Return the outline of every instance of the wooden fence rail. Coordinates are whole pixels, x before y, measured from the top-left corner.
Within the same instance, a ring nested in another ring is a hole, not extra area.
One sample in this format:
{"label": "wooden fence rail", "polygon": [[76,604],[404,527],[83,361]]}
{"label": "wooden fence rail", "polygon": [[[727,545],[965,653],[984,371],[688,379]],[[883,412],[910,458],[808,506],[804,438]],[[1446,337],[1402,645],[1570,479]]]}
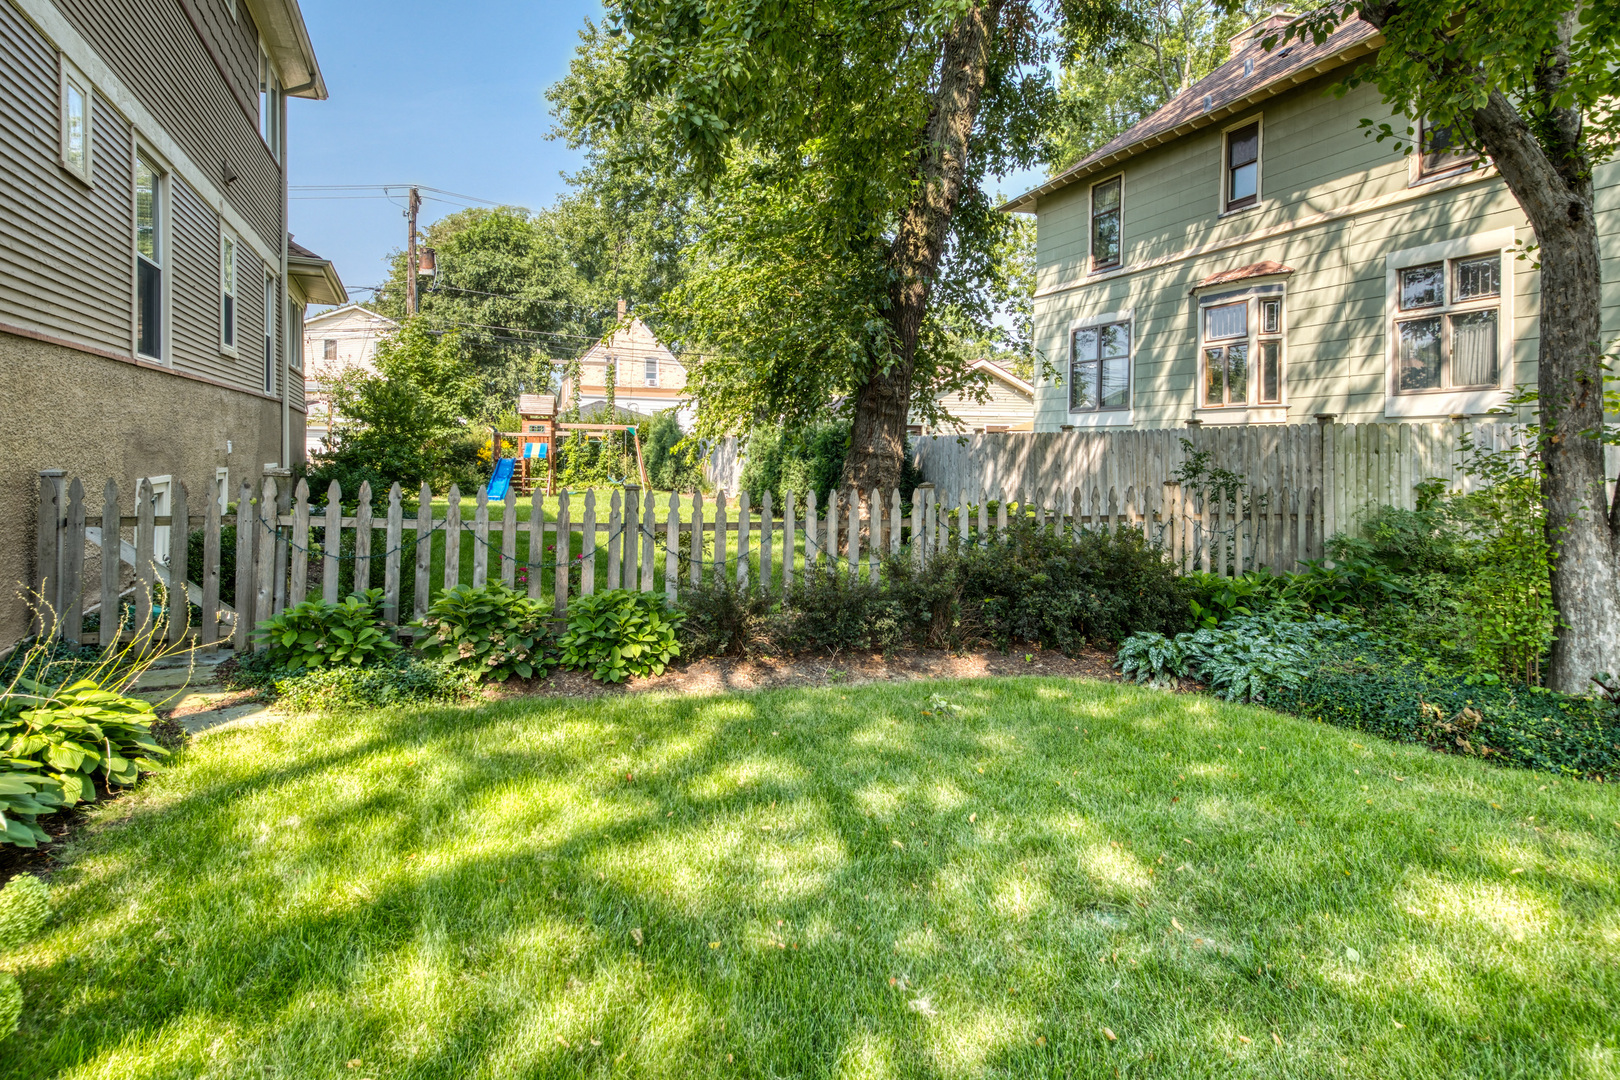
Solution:
{"label": "wooden fence rail", "polygon": [[[767,492],[756,509],[747,494],[653,493],[639,489],[531,494],[523,507],[514,491],[492,504],[481,487],[469,501],[452,486],[440,514],[425,484],[410,509],[397,483],[376,503],[369,485],[363,483],[347,511],[337,482],[314,503],[306,483],[279,474],[241,485],[231,514],[213,497],[193,514],[184,484],[172,485],[169,515],[155,515],[150,484],[140,481],[128,515],[115,482],[105,483],[100,515],[88,514],[82,481],[41,473],[38,592],[41,624],[74,641],[97,642],[119,624],[132,634],[157,625],[166,638],[251,649],[254,624],[308,598],[334,602],[357,586],[380,589],[384,622],[403,626],[421,618],[439,591],[498,580],[563,613],[571,597],[619,587],[663,594],[673,603],[685,590],[722,581],[783,591],[804,575],[831,573],[877,581],[886,559],[905,556],[921,566],[940,553],[993,542],[1019,523],[1063,537],[1089,530],[1135,530],[1165,549],[1178,569],[1229,574],[1262,567],[1281,572],[1322,555],[1325,533],[1320,489],[1280,487],[1238,494],[1184,489],[1178,484],[1022,492],[999,498],[920,485],[907,503],[898,492],[833,491],[823,499],[786,493],[779,508]],[[100,557],[99,590],[82,580],[87,553]],[[88,629],[85,614],[93,609],[99,626]],[[169,602],[183,588],[187,603]]]}

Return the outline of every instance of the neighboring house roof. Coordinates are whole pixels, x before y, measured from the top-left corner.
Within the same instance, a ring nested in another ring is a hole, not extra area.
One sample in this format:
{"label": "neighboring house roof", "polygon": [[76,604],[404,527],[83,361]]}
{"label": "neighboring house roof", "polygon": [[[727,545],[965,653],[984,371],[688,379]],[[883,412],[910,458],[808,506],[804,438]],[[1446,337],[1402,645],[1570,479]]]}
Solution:
{"label": "neighboring house roof", "polygon": [[297,281],[305,296],[308,303],[327,304],[346,304],[349,298],[332,262],[321,257],[307,248],[295,242],[289,233],[288,242],[288,275]]}
{"label": "neighboring house roof", "polygon": [[1003,382],[1022,393],[1033,397],[1034,391],[1033,386],[1010,371],[990,360],[981,358],[975,361],[969,366],[971,370],[982,370],[987,372],[991,377]]}
{"label": "neighboring house roof", "polygon": [[305,327],[308,328],[320,322],[358,313],[368,317],[372,321],[379,324],[385,324],[390,327],[398,327],[397,322],[370,309],[364,307],[358,303],[351,302],[315,315],[309,316],[305,321]]}
{"label": "neighboring house roof", "polygon": [[[1383,40],[1374,27],[1358,18],[1347,20],[1319,45],[1308,39],[1291,41],[1268,52],[1259,44],[1262,34],[1289,24],[1291,16],[1274,15],[1260,21],[1246,33],[1249,43],[1232,49],[1231,58],[1175,98],[1058,175],[1000,207],[1005,212],[1034,212],[1039,198],[1127,159],[1139,152],[1209,126],[1379,48]],[[1245,72],[1252,60],[1252,73]]]}
{"label": "neighboring house roof", "polygon": [[301,11],[296,0],[245,0],[286,94],[290,96],[326,100],[328,94]]}
{"label": "neighboring house roof", "polygon": [[580,361],[582,365],[595,364],[605,364],[610,354],[620,360],[644,360],[653,355],[661,362],[684,366],[656,337],[648,327],[638,318],[632,318],[628,325],[617,330],[605,341],[599,341],[583,354]]}
{"label": "neighboring house roof", "polygon": [[1195,288],[1201,288],[1255,277],[1289,275],[1295,273],[1294,269],[1271,260],[1267,260],[1217,273],[1201,280]]}

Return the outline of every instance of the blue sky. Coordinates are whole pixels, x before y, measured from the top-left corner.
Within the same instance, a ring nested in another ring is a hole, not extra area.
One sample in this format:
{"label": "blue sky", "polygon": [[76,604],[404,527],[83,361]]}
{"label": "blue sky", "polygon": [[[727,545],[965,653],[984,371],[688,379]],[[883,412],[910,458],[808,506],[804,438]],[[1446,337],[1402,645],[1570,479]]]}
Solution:
{"label": "blue sky", "polygon": [[[463,195],[537,209],[548,204],[567,187],[560,174],[578,168],[580,156],[547,136],[552,124],[544,91],[566,71],[585,19],[601,18],[597,0],[463,0],[451,6],[407,0],[302,0],[303,11],[331,97],[327,101],[290,100],[289,155],[291,185],[350,185],[419,184]],[[299,242],[333,261],[356,300],[370,295],[357,287],[382,282],[388,253],[405,245],[404,198],[384,199],[377,191],[292,191],[291,228]],[[426,201],[420,220],[425,223],[467,204]],[[1010,194],[1027,188],[1031,176],[1008,177],[1003,188]]]}

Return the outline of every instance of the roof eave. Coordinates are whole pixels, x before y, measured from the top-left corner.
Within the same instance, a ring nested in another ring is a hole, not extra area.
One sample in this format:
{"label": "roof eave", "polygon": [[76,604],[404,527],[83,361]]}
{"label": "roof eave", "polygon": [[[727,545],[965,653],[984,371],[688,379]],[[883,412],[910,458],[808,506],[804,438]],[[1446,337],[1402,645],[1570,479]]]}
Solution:
{"label": "roof eave", "polygon": [[275,66],[285,92],[288,96],[327,100],[328,92],[297,0],[246,0],[247,6],[264,39],[265,46]]}
{"label": "roof eave", "polygon": [[309,303],[340,305],[347,304],[349,297],[333,263],[328,260],[298,256],[288,256],[288,275],[296,277]]}
{"label": "roof eave", "polygon": [[998,211],[1008,213],[1035,213],[1039,197],[1053,193],[1072,183],[1117,164],[1145,150],[1168,142],[1208,126],[1348,63],[1382,47],[1381,34],[1354,43],[1316,63],[1273,81],[1243,97],[1217,107],[1175,127],[1126,145],[1103,158],[1077,165],[998,207]]}

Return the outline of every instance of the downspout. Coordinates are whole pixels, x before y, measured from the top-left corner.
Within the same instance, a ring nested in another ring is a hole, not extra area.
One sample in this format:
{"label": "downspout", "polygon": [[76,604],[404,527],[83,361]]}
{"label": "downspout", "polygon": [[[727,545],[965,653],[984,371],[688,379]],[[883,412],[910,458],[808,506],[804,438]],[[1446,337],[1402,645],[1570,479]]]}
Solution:
{"label": "downspout", "polygon": [[281,226],[280,231],[279,306],[276,325],[280,328],[279,375],[281,403],[281,444],[280,461],[283,468],[291,468],[290,377],[290,330],[288,315],[291,305],[288,279],[289,191],[288,172],[287,97],[284,92],[279,99],[280,187]]}

